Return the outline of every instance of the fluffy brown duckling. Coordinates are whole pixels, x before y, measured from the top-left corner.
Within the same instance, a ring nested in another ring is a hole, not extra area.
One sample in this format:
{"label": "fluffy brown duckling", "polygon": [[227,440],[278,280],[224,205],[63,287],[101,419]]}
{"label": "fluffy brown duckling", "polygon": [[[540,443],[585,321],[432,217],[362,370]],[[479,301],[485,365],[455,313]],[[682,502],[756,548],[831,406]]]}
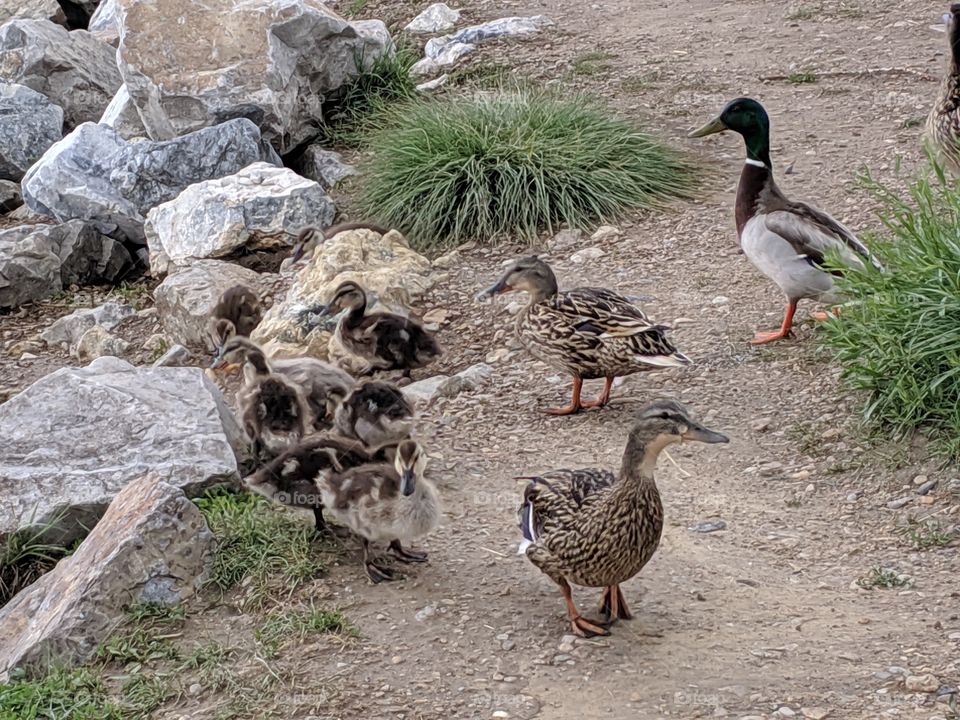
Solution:
{"label": "fluffy brown duckling", "polygon": [[[603,469],[555,470],[529,479],[519,511],[520,528],[523,538],[519,552],[558,584],[565,601],[572,632],[583,637],[609,634],[607,627],[618,619],[630,619],[631,615],[619,586],[639,573],[657,550],[663,527],[663,506],[653,475],[659,453],[670,444],[688,441],[727,443],[728,437],[704,427],[692,419],[687,409],[675,401],[662,400],[650,404],[641,411],[629,435],[618,475]],[[590,587],[602,587],[601,611],[605,617],[605,622],[587,620],[579,614],[571,595],[570,583]]]}
{"label": "fluffy brown duckling", "polygon": [[[294,358],[269,361],[272,372],[283,376],[301,388],[305,395],[309,404],[313,421],[312,430],[323,430],[331,427],[335,410],[354,386],[355,382],[352,376],[336,366],[314,358]],[[214,366],[220,368],[243,362],[243,358],[250,353],[263,353],[262,348],[253,341],[241,336],[234,336],[223,345]]]}
{"label": "fluffy brown duckling", "polygon": [[[240,419],[246,432],[253,444],[254,457],[260,458],[265,451],[273,453],[284,446],[301,439],[313,424],[312,414],[303,391],[296,383],[272,370],[263,352],[258,348],[245,348],[243,370],[244,382],[236,396]],[[213,366],[224,367],[228,361],[221,355]],[[241,338],[232,338],[226,347]]]}
{"label": "fluffy brown duckling", "polygon": [[386,234],[389,230],[377,224],[362,222],[349,222],[335,225],[325,229],[314,227],[307,227],[300,231],[290,259],[290,264],[292,265],[312,256],[318,246],[322,245],[324,241],[329,240],[342,232],[359,229],[367,229],[382,235]]}
{"label": "fluffy brown duckling", "polygon": [[317,481],[323,504],[331,515],[361,538],[366,575],[374,583],[397,579],[397,573],[374,560],[369,543],[386,542],[391,553],[402,562],[426,562],[427,553],[404,548],[403,543],[413,541],[430,533],[439,523],[441,508],[437,489],[423,475],[426,464],[426,454],[415,440],[404,440],[397,447],[393,463],[380,462],[364,464],[341,472],[330,470],[321,473]]}
{"label": "fluffy brown duckling", "polygon": [[315,484],[321,471],[330,470],[340,472],[363,464],[393,462],[397,445],[409,437],[413,422],[413,409],[398,388],[386,382],[370,381],[358,385],[342,402],[335,413],[334,426],[330,431],[312,435],[285,451],[244,480],[248,488],[285,505],[307,509],[313,511],[317,533],[326,533],[328,528],[323,517],[323,503]]}
{"label": "fluffy brown duckling", "polygon": [[345,281],[338,287],[327,305],[304,311],[303,316],[306,320],[312,315],[320,318],[346,311],[337,324],[334,337],[346,351],[362,359],[366,365],[366,373],[378,370],[402,370],[405,376],[409,377],[411,370],[427,365],[441,354],[441,350],[434,336],[415,320],[390,312],[366,313],[367,299],[365,291],[354,281]]}
{"label": "fluffy brown duckling", "polygon": [[[661,368],[682,366],[690,363],[689,359],[675,348],[666,335],[669,327],[652,323],[641,310],[624,296],[605,288],[581,287],[561,292],[554,273],[546,262],[535,256],[518,259],[510,265],[498,282],[476,296],[481,301],[512,290],[526,291],[530,302],[518,313],[515,323],[516,336],[530,354],[550,366],[573,376],[572,400],[568,406],[546,410],[547,414],[564,415],[578,412],[581,408],[602,407],[609,401],[614,378]],[[582,380],[605,378],[604,390],[595,401],[581,401]]]}
{"label": "fluffy brown duckling", "polygon": [[227,340],[234,336],[248,337],[262,320],[263,308],[261,299],[255,291],[243,285],[235,285],[224,291],[214,309],[208,324],[208,333],[215,351],[219,352]]}

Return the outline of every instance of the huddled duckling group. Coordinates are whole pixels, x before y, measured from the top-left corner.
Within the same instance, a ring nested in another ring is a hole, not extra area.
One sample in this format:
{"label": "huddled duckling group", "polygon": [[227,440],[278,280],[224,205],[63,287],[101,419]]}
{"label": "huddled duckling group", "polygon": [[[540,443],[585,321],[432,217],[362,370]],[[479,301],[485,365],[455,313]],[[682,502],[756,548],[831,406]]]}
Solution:
{"label": "huddled duckling group", "polygon": [[[226,291],[211,320],[210,336],[218,354],[213,366],[243,365],[243,385],[237,395],[238,411],[261,465],[244,480],[249,488],[277,502],[313,511],[317,531],[356,535],[361,543],[366,574],[375,584],[399,576],[372,551],[371,543],[384,543],[394,558],[404,562],[425,562],[428,555],[409,546],[435,529],[442,513],[436,487],[425,477],[426,451],[412,435],[414,412],[399,387],[383,379],[357,379],[333,365],[314,359],[272,360],[248,337],[262,315],[260,299],[243,287]],[[632,618],[621,585],[641,571],[658,549],[665,515],[653,474],[659,454],[671,444],[684,442],[727,443],[729,438],[696,422],[687,407],[663,398],[642,407],[629,432],[619,470],[560,468],[529,477],[519,508],[520,553],[558,585],[564,599],[571,631],[582,637],[608,634],[611,623]],[[692,363],[671,341],[668,327],[655,321],[623,294],[598,286],[560,290],[555,273],[542,258],[531,256],[514,260],[495,283],[476,296],[481,301],[512,291],[525,291],[528,301],[517,314],[513,327],[517,340],[535,358],[573,378],[570,404],[544,410],[550,415],[567,415],[608,404],[615,378]],[[737,190],[734,212],[738,237],[746,257],[782,290],[788,304],[779,329],[755,334],[754,345],[789,338],[800,299],[836,304],[840,300],[834,282],[845,266],[883,268],[853,232],[822,209],[787,198],[774,181],[770,149],[770,119],[762,104],[745,96],[729,102],[715,119],[689,134],[695,138],[731,130],[744,138],[746,157]],[[364,360],[361,376],[398,370],[404,376],[433,362],[442,352],[435,336],[414,319],[391,312],[368,312],[365,290],[353,281],[340,284],[326,304],[305,310],[299,319],[307,332],[325,317],[338,316],[334,337],[344,349]],[[950,70],[928,124],[928,139],[947,161],[960,169],[960,6],[957,2],[947,18],[951,53]],[[298,239],[291,262],[300,262],[337,231],[359,228],[387,230],[367,223],[350,223],[323,231],[307,228]],[[584,618],[573,601],[571,584],[602,589],[598,619]],[[604,388],[594,400],[581,399],[583,380],[603,378]],[[339,525],[328,527],[324,512]]]}

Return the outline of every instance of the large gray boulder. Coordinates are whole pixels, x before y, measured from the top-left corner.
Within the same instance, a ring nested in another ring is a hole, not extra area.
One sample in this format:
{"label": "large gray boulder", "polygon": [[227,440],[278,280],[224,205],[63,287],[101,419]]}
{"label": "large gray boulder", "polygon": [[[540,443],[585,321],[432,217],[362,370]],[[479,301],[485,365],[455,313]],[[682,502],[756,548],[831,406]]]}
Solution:
{"label": "large gray boulder", "polygon": [[0,125],[0,179],[19,181],[30,166],[38,160],[46,150],[62,137],[63,111],[43,95],[25,86],[0,81],[0,117],[3,121]]}
{"label": "large gray boulder", "polygon": [[24,201],[31,210],[60,220],[83,219],[95,224],[104,234],[144,244],[143,224],[146,214],[151,208],[174,198],[191,184],[231,174],[260,159],[280,166],[279,159],[269,145],[263,142],[256,126],[247,119],[236,119],[167,141],[127,143],[113,128],[86,122],[50,148],[21,181]]}
{"label": "large gray boulder", "polygon": [[199,260],[189,267],[168,275],[154,291],[155,304],[166,335],[176,343],[193,347],[202,347],[209,351],[214,350],[208,335],[208,322],[217,303],[223,292],[234,285],[242,285],[263,294],[265,282],[258,273],[234,264],[216,260]]}
{"label": "large gray boulder", "polygon": [[145,231],[150,254],[150,266],[152,274],[161,275],[176,267],[188,266],[198,259],[230,257],[240,251],[291,249],[300,230],[309,225],[330,226],[335,214],[335,205],[318,183],[307,179],[286,168],[278,168],[266,163],[254,163],[233,175],[191,185],[175,198],[152,209],[147,215]]}
{"label": "large gray boulder", "polygon": [[64,368],[46,376],[0,406],[0,437],[4,438],[0,460],[0,542],[13,531],[55,523],[46,535],[51,541],[69,544],[94,525],[120,490],[149,472],[176,486],[193,498],[212,485],[238,479],[237,449],[243,447],[243,434],[215,384],[198,368],[139,368],[115,357],[103,357],[82,368]]}
{"label": "large gray boulder", "polygon": [[197,507],[179,489],[151,474],[130,483],[117,495],[98,524],[72,555],[60,561],[55,568],[18,594],[0,610],[0,683],[8,680],[11,672],[18,669],[45,671],[52,664],[67,666],[90,659],[99,645],[115,630],[129,606],[139,603],[175,605],[194,595],[204,578],[214,549],[214,538]]}
{"label": "large gray boulder", "polygon": [[44,95],[63,109],[65,122],[68,129],[87,121],[97,121],[123,81],[117,67],[115,49],[82,30],[68,31],[63,27],[47,20],[13,20],[0,27],[0,79],[25,85]]}
{"label": "large gray boulder", "polygon": [[91,15],[87,30],[99,40],[106,43],[116,46],[119,40],[119,14],[121,6],[121,0],[102,0]]}
{"label": "large gray boulder", "polygon": [[96,228],[78,220],[56,225],[37,224],[23,225],[0,231],[0,308],[15,307],[25,303],[51,296],[71,284],[84,284],[113,281],[131,264],[130,254],[119,241],[102,235]]}
{"label": "large gray boulder", "polygon": [[125,84],[119,89],[98,122],[112,128],[125,140],[136,138],[146,138],[146,132],[137,110],[130,97]]}
{"label": "large gray boulder", "polygon": [[[151,139],[165,139],[237,116],[251,117],[282,154],[315,135],[324,99],[358,75],[357,57],[370,64],[383,52],[392,51],[392,41],[385,25],[379,20],[348,22],[317,0],[211,0],[201,3],[190,0],[166,0],[160,2],[126,2],[119,8],[120,38],[118,49],[118,65]],[[171,17],[178,20],[174,31],[170,26]]]}
{"label": "large gray boulder", "polygon": [[52,21],[63,26],[67,20],[63,9],[56,0],[0,0],[0,26],[9,20],[18,18],[23,19],[43,19]]}
{"label": "large gray boulder", "polygon": [[341,154],[335,151],[327,150],[317,145],[309,145],[291,167],[298,173],[303,176],[319,183],[326,189],[332,189],[347,177],[358,174],[356,168],[346,162]]}

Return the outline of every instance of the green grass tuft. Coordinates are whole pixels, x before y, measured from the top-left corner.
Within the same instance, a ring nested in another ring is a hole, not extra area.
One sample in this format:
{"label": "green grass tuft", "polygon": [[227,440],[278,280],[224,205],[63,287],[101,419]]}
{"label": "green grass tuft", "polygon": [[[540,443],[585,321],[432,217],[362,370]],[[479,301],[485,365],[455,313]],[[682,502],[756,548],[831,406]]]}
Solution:
{"label": "green grass tuft", "polygon": [[590,98],[575,96],[562,98],[533,90],[421,101],[403,105],[390,112],[384,128],[369,139],[370,156],[361,179],[360,201],[365,213],[407,234],[420,251],[446,247],[466,240],[533,239],[542,231],[554,231],[563,224],[578,227],[613,221],[629,209],[656,207],[669,198],[690,194],[693,178],[692,168],[680,155],[629,123],[610,114]]}
{"label": "green grass tuft", "polygon": [[904,529],[904,535],[915,549],[922,550],[950,545],[957,537],[956,532],[943,526],[939,521],[929,519],[921,521],[914,518],[910,518],[907,525]]}
{"label": "green grass tuft", "polygon": [[921,178],[911,183],[907,200],[868,177],[863,180],[884,205],[881,217],[887,231],[884,237],[870,239],[870,248],[887,268],[884,273],[869,267],[861,271],[850,271],[837,282],[850,300],[839,316],[823,324],[823,340],[843,367],[842,376],[850,388],[866,391],[865,419],[896,437],[905,437],[922,428],[928,429],[938,448],[952,459],[960,458],[960,194],[938,166],[933,178]]}
{"label": "green grass tuft", "polygon": [[794,84],[809,84],[817,82],[817,77],[813,72],[807,71],[790,73],[787,77],[787,82]]}
{"label": "green grass tuft", "polygon": [[24,531],[9,534],[0,544],[0,608],[18,593],[54,567],[59,560],[71,553],[72,549],[49,543],[44,539],[48,532],[59,525],[64,515],[59,514],[47,523],[32,525],[33,517]]}
{"label": "green grass tuft", "polygon": [[867,589],[880,587],[889,589],[896,588],[911,587],[913,583],[909,577],[892,569],[877,566],[872,568],[867,575],[863,576],[857,580],[857,584],[861,587]]}
{"label": "green grass tuft", "polygon": [[42,677],[29,679],[24,675],[15,675],[7,684],[0,684],[0,720],[123,720],[121,709],[109,702],[107,692],[98,676],[88,669],[80,668],[75,670],[53,669]]}
{"label": "green grass tuft", "polygon": [[355,636],[356,632],[340,612],[317,609],[312,605],[306,609],[292,608],[275,610],[268,614],[263,623],[255,632],[255,638],[271,654],[275,654],[279,648],[291,639],[302,640],[310,633],[344,633]]}
{"label": "green grass tuft", "polygon": [[395,104],[413,98],[416,94],[416,84],[410,74],[410,69],[418,59],[418,54],[408,45],[398,45],[394,52],[379,55],[371,62],[365,62],[362,56],[357,56],[356,65],[362,69],[357,78],[345,86],[323,109],[324,124],[321,130],[320,142],[355,147],[362,146],[365,136],[378,126],[378,121]]}
{"label": "green grass tuft", "polygon": [[324,567],[316,557],[318,550],[313,526],[297,520],[259,496],[247,493],[235,494],[224,491],[215,491],[196,501],[218,543],[218,549],[212,565],[210,583],[221,591],[225,591],[242,582],[248,589],[253,604],[261,604],[272,593],[272,581],[278,577],[290,593],[300,584],[323,573]]}

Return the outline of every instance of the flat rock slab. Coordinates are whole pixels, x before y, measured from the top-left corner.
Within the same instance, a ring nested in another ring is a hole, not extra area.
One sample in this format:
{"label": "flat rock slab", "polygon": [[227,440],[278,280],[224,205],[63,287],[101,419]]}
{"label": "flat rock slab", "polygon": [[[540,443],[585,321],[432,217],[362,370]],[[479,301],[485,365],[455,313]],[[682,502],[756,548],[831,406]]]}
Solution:
{"label": "flat rock slab", "polygon": [[43,95],[25,86],[0,81],[0,128],[0,179],[19,181],[32,164],[38,160],[47,149],[62,137],[63,111]]}
{"label": "flat rock slab", "polygon": [[102,357],[83,368],[63,368],[38,381],[0,407],[0,432],[4,445],[0,460],[0,541],[11,532],[57,520],[48,539],[66,545],[83,536],[95,524],[113,498],[130,483],[149,472],[183,489],[191,498],[215,484],[239,479],[236,450],[243,447],[243,434],[215,384],[198,368],[138,368],[115,357]]}
{"label": "flat rock slab", "polygon": [[69,665],[88,660],[124,617],[125,608],[136,603],[177,604],[194,594],[203,578],[215,541],[197,507],[176,487],[151,474],[134,481],[117,495],[96,527],[72,555],[60,561],[55,568],[13,598],[0,612],[0,683],[7,680],[11,671],[22,668],[43,671],[52,664]]}

